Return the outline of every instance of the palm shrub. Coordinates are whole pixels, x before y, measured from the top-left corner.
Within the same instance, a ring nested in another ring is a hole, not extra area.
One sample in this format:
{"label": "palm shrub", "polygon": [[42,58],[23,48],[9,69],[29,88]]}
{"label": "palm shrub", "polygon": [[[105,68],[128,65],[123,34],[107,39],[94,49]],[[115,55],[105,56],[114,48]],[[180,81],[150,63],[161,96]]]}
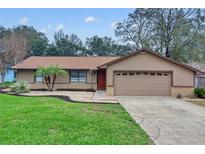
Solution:
{"label": "palm shrub", "polygon": [[28,93],[29,91],[29,86],[27,82],[23,80],[19,80],[21,81],[17,81],[11,88],[11,91],[15,93]]}
{"label": "palm shrub", "polygon": [[194,91],[195,96],[201,98],[205,97],[205,89],[203,88],[195,88]]}
{"label": "palm shrub", "polygon": [[38,67],[37,71],[35,73],[36,76],[40,76],[39,75],[43,76],[49,91],[53,91],[55,83],[57,76],[64,76],[68,73],[67,72],[58,66],[56,64],[56,66],[40,67]]}

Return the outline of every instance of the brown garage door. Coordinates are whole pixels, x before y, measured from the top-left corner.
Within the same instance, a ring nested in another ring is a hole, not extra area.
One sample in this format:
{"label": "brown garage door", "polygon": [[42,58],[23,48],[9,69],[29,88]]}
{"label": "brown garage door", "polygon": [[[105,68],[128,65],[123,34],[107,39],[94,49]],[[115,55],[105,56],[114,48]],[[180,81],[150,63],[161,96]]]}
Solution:
{"label": "brown garage door", "polygon": [[115,95],[120,96],[120,95],[129,96],[169,96],[171,93],[171,73],[161,72],[116,72],[114,75],[114,81],[115,91]]}

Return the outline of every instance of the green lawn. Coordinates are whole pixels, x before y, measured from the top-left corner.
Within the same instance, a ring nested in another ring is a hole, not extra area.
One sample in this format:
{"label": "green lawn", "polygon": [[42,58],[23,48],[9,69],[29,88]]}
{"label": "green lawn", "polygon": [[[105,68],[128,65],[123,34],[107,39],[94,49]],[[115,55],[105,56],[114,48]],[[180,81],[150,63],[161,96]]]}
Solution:
{"label": "green lawn", "polygon": [[201,106],[205,107],[205,98],[204,101],[188,101],[190,102]]}
{"label": "green lawn", "polygon": [[125,110],[118,104],[94,104],[72,103],[65,102],[56,98],[40,97],[27,97],[13,96],[2,94],[0,94],[0,144],[152,144],[147,134],[136,124]]}

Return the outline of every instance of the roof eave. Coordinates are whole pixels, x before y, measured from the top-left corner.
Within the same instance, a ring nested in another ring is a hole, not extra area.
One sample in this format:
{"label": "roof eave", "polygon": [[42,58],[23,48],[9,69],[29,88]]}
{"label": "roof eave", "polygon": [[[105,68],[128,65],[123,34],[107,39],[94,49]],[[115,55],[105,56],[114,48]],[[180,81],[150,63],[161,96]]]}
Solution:
{"label": "roof eave", "polygon": [[165,60],[167,60],[175,64],[183,67],[196,73],[204,74],[202,73],[205,73],[199,70],[189,66],[181,63],[173,59],[166,57],[163,56],[149,49],[144,48],[139,50],[138,50],[131,53],[126,56],[118,58],[114,60],[99,66],[98,67],[98,68],[105,67],[106,67],[117,62],[121,61],[130,57],[136,54],[138,54],[142,52],[146,52],[159,57]]}
{"label": "roof eave", "polygon": [[[61,69],[70,70],[97,70],[97,68],[63,68]],[[39,69],[37,67],[33,68],[29,68],[17,67],[12,67],[10,68],[14,70],[17,69],[21,69],[28,70]]]}

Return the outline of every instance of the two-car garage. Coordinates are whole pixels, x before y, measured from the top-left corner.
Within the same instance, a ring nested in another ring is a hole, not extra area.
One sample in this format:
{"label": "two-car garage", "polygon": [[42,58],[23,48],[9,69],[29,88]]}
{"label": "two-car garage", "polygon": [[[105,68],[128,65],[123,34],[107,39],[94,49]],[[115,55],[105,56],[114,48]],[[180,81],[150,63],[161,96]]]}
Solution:
{"label": "two-car garage", "polygon": [[135,71],[137,72],[129,71],[123,71],[119,72],[115,72],[114,75],[114,87],[115,95],[118,96],[122,95],[129,96],[170,96],[171,94],[171,73],[167,72],[145,72]]}
{"label": "two-car garage", "polygon": [[195,73],[199,71],[188,66],[166,57],[160,55],[151,51],[147,50],[141,50],[134,53],[128,54],[130,55],[115,60],[102,66],[107,69],[106,72],[106,91],[107,95],[126,96],[178,96],[179,94],[184,96],[193,95]]}

